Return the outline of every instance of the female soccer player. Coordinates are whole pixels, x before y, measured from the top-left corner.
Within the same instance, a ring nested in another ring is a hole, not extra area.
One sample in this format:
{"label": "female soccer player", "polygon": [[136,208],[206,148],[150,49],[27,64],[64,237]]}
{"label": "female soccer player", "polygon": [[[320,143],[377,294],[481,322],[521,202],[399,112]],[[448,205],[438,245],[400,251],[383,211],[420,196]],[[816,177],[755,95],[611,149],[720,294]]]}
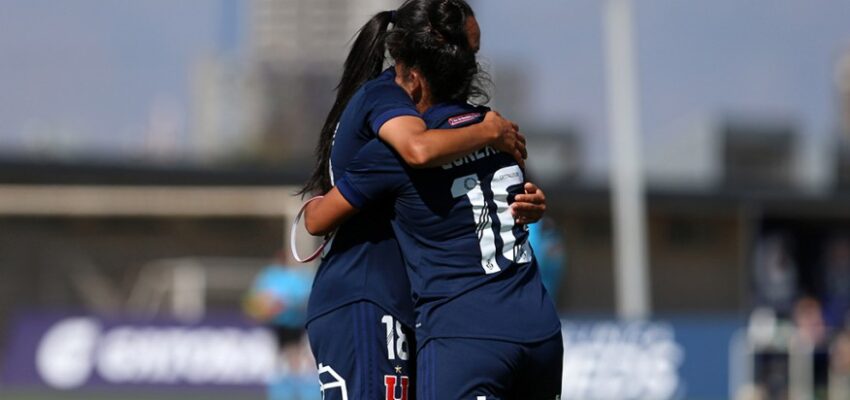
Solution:
{"label": "female soccer player", "polygon": [[[413,345],[406,342],[412,339],[413,316],[409,285],[398,246],[390,225],[391,207],[365,211],[340,227],[329,244],[315,279],[308,307],[308,335],[317,361],[325,399],[386,399],[405,398],[411,384]],[[396,70],[391,68],[381,73],[387,41],[392,57],[398,58],[427,53],[418,37],[446,32],[445,44],[470,46],[464,29],[466,22],[473,18],[472,10],[462,0],[410,0],[397,11],[379,13],[362,28],[347,59],[335,103],[324,126],[318,148],[319,161],[315,173],[302,192],[325,192],[333,186],[335,176],[341,176],[351,159],[370,140],[379,138],[395,148],[409,166],[420,167],[439,165],[488,144],[512,155],[521,161],[524,154],[524,141],[514,125],[490,112],[481,124],[458,130],[428,130],[410,97],[397,83]],[[542,194],[531,186],[518,219],[535,220],[542,214]],[[447,65],[454,55],[444,54],[434,61],[435,65]],[[386,31],[392,20],[393,30]]]}
{"label": "female soccer player", "polygon": [[[310,233],[324,234],[347,218],[391,208],[394,214],[391,222],[407,266],[416,314],[416,339],[418,343],[416,392],[419,400],[470,399],[554,399],[560,395],[562,348],[559,319],[542,284],[525,227],[516,223],[509,210],[516,197],[522,194],[525,175],[515,159],[487,145],[436,168],[412,169],[385,142],[374,140],[362,148],[326,197],[309,203],[305,220]],[[477,34],[472,42],[452,39],[477,31],[477,22],[466,14],[464,30],[436,29],[398,40],[391,34],[387,40],[403,90],[414,100],[429,128],[461,128],[483,121],[487,109],[464,103],[475,91]],[[399,51],[394,45],[412,40],[417,52]],[[387,399],[397,399],[391,385],[387,382]],[[405,17],[403,9],[398,16]]]}

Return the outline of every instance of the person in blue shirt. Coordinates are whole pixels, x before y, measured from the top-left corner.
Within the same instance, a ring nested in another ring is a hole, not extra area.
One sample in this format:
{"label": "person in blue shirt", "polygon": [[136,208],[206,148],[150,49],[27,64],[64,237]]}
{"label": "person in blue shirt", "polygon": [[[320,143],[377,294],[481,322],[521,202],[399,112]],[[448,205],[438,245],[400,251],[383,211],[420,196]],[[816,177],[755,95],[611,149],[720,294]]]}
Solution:
{"label": "person in blue shirt", "polygon": [[306,317],[307,301],[313,276],[313,269],[306,266],[290,265],[281,251],[274,263],[266,267],[257,275],[245,300],[245,312],[255,320],[269,326],[277,338],[278,358],[278,365],[268,384],[266,397],[270,400],[317,400],[322,398],[315,390],[316,373],[310,366],[312,362],[306,342],[303,327]]}
{"label": "person in blue shirt", "polygon": [[[462,0],[409,0],[397,10],[378,13],[362,28],[346,61],[336,101],[323,127],[317,148],[318,163],[312,177],[303,190],[303,194],[328,192],[362,146],[378,137],[396,149],[407,165],[420,168],[442,164],[483,146],[490,145],[511,155],[521,163],[525,153],[524,142],[515,125],[494,113],[488,113],[480,124],[453,130],[429,130],[410,96],[399,84],[398,66],[382,71],[385,52],[389,52],[395,62],[427,59],[445,68],[462,55],[436,52],[435,40],[458,48],[471,46],[472,37],[477,42],[479,33],[471,8]],[[318,365],[324,399],[386,399],[405,398],[412,387],[414,347],[412,329],[414,321],[408,279],[390,221],[392,207],[378,207],[350,219],[338,228],[327,246],[315,278],[308,306],[307,329],[311,346]],[[517,208],[517,219],[537,220],[545,207],[543,193],[530,185]]]}
{"label": "person in blue shirt", "polygon": [[288,342],[299,337],[306,319],[306,306],[313,274],[312,269],[304,267],[287,265],[279,261],[264,268],[256,277],[246,300],[246,312],[255,319],[281,328],[288,332],[279,334],[286,337],[281,339],[282,342]]}
{"label": "person in blue shirt", "polygon": [[[381,139],[373,139],[350,161],[345,173],[336,180],[336,187],[323,198],[308,204],[305,223],[311,234],[323,235],[345,220],[376,212],[391,214],[391,224],[403,254],[415,309],[415,334],[417,354],[416,394],[419,400],[467,399],[556,399],[560,394],[563,349],[559,317],[542,283],[525,224],[517,223],[510,209],[518,197],[524,195],[525,179],[521,166],[511,156],[486,145],[439,167],[412,169],[394,149]],[[461,54],[446,65],[436,65],[428,56],[396,61],[403,88],[414,101],[429,128],[458,129],[482,122],[488,109],[464,103],[475,90],[474,80],[478,72],[472,45],[447,45],[440,37],[426,38],[436,53]]]}
{"label": "person in blue shirt", "polygon": [[545,218],[540,221],[530,226],[529,227],[529,241],[537,251],[535,255],[538,261],[542,280],[545,288],[557,305],[561,279],[567,264],[567,256],[564,247],[564,239],[559,229],[551,219]]}

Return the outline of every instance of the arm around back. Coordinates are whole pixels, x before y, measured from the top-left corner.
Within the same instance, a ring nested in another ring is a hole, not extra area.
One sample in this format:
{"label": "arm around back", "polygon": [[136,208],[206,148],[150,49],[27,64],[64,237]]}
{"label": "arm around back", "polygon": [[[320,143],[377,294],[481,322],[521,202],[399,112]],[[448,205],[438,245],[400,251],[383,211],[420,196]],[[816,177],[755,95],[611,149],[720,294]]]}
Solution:
{"label": "arm around back", "polygon": [[347,219],[356,214],[359,210],[352,206],[340,192],[338,188],[334,188],[322,198],[315,200],[306,206],[304,219],[306,228],[309,233],[314,236],[324,236],[332,232]]}
{"label": "arm around back", "polygon": [[429,130],[421,118],[407,115],[393,118],[383,123],[378,132],[380,138],[394,148],[406,163],[414,168],[423,168],[434,167],[449,163],[463,156],[480,149],[485,146],[490,145],[501,151],[512,154],[522,166],[525,155],[525,139],[518,133],[516,125],[494,112],[489,112],[481,123],[458,129]]}

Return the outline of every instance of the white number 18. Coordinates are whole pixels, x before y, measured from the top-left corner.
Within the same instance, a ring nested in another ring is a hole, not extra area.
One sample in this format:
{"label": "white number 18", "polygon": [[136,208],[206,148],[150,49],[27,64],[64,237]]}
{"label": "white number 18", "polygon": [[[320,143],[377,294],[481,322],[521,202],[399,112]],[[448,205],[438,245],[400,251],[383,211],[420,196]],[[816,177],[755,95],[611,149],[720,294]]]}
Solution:
{"label": "white number 18", "polygon": [[[392,315],[384,315],[381,322],[386,326],[386,335],[388,355],[388,360],[395,360],[397,355],[400,360],[409,360],[409,354],[406,348],[407,343],[407,339],[400,322],[395,320]],[[396,341],[396,335],[398,338]]]}

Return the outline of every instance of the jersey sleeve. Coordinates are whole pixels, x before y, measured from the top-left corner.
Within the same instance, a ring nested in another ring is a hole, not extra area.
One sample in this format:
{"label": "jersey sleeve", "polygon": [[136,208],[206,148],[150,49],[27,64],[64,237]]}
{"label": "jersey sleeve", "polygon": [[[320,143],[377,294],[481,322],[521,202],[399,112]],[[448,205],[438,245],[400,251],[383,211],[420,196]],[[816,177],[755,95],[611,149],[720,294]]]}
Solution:
{"label": "jersey sleeve", "polygon": [[337,182],[336,186],[344,198],[355,208],[362,209],[373,201],[389,196],[397,192],[409,179],[404,166],[392,149],[380,140],[374,139],[360,150],[349,165],[344,176]]}
{"label": "jersey sleeve", "polygon": [[387,83],[374,88],[369,95],[372,106],[367,116],[367,122],[372,131],[377,135],[384,124],[391,119],[401,116],[413,116],[420,117],[413,101],[403,89],[393,83]]}

